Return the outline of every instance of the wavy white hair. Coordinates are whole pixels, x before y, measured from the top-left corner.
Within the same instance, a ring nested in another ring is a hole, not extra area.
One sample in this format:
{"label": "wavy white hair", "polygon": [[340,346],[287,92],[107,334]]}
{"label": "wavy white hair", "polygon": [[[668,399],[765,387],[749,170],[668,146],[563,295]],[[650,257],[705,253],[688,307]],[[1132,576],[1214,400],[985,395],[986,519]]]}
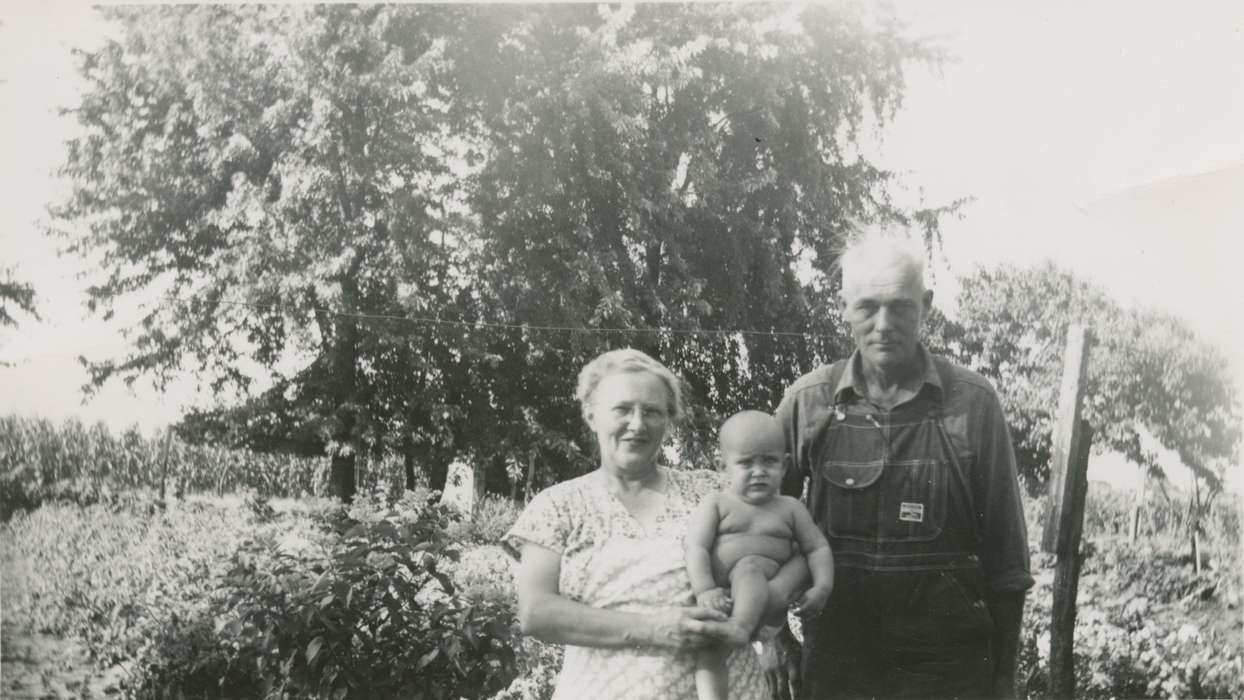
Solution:
{"label": "wavy white hair", "polygon": [[593,359],[580,371],[575,395],[580,404],[582,413],[586,420],[597,387],[603,378],[614,374],[628,372],[648,372],[662,381],[666,388],[669,397],[668,414],[672,422],[678,421],[683,415],[683,409],[680,382],[676,375],[658,361],[641,351],[631,348],[625,348],[605,352]]}

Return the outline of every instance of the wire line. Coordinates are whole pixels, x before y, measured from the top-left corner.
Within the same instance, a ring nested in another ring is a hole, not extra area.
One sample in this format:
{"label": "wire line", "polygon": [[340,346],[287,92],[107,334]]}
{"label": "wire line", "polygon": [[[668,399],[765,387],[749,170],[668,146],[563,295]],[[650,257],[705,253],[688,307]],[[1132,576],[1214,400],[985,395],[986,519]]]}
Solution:
{"label": "wire line", "polygon": [[[311,307],[311,311],[318,311],[338,317],[365,320],[408,322],[476,329],[483,328],[548,332],[566,332],[590,334],[597,333],[663,333],[679,335],[710,335],[725,336],[734,335],[780,337],[793,337],[807,339],[815,339],[829,337],[825,335],[787,331],[773,331],[734,329],[677,329],[665,327],[646,328],[586,327],[523,324],[480,321],[458,321],[427,317],[343,312],[324,307]],[[218,300],[211,303],[268,310],[281,308],[281,305],[229,300]],[[193,301],[174,296],[165,296],[166,300],[187,304]]]}

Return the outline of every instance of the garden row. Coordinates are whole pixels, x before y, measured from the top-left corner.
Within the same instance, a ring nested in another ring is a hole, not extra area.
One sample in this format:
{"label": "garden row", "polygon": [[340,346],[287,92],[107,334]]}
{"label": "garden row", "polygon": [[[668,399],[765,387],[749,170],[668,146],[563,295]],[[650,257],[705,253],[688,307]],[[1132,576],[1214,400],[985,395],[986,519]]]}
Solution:
{"label": "garden row", "polygon": [[[329,458],[266,454],[207,445],[189,445],[165,430],[147,439],[134,427],[116,436],[102,422],[89,427],[73,419],[58,425],[49,420],[0,415],[0,518],[7,519],[15,511],[35,508],[45,502],[70,502],[85,504],[110,501],[131,490],[151,490],[174,496],[197,493],[223,494],[250,491],[268,498],[326,496],[329,490]],[[361,488],[381,487],[399,493],[403,484],[402,464],[396,458],[359,459]]]}
{"label": "garden row", "polygon": [[[196,447],[128,432],[116,440],[104,428],[0,418],[0,446],[6,503],[14,489],[27,500],[2,528],[5,626],[81,640],[101,667],[125,666],[129,696],[450,697],[547,698],[560,657],[557,649],[519,638],[513,623],[513,596],[506,558],[496,543],[518,512],[510,500],[489,496],[466,521],[419,491],[393,497],[399,466],[370,470],[374,483],[349,509],[322,497],[328,460],[281,458]],[[1084,697],[1244,697],[1244,637],[1242,633],[1238,495],[1221,494],[1201,522],[1205,556],[1199,571],[1189,556],[1189,507],[1178,498],[1150,497],[1138,541],[1128,541],[1135,497],[1094,483],[1088,494],[1076,641],[1078,694]],[[1021,684],[1028,697],[1045,697],[1053,561],[1033,548],[1037,586],[1030,595],[1022,641]],[[156,499],[153,492],[166,463],[179,480],[186,498]],[[1041,501],[1027,503],[1032,541],[1039,540]],[[248,496],[194,496],[197,491],[244,491]],[[268,494],[313,494],[270,502]],[[90,487],[57,491],[58,483]]]}
{"label": "garden row", "polygon": [[[3,527],[5,585],[4,618],[19,628],[83,640],[102,668],[121,664],[128,670],[124,691],[131,697],[381,697],[547,699],[560,657],[557,650],[517,636],[508,561],[496,543],[518,511],[508,500],[492,498],[467,522],[419,492],[394,501],[374,491],[347,509],[324,498],[271,504],[262,498],[188,499],[161,507],[135,499],[125,506],[56,504],[16,516]],[[1174,538],[1155,538],[1139,543],[1088,533],[1076,639],[1079,697],[1244,697],[1244,642],[1240,627],[1239,554],[1230,542],[1216,542],[1202,572],[1197,574]],[[1038,585],[1030,595],[1022,641],[1020,680],[1028,697],[1045,697],[1052,562],[1034,552]]]}
{"label": "garden row", "polygon": [[[16,515],[4,525],[5,619],[14,629],[81,639],[102,669],[120,664],[127,670],[123,689],[129,697],[258,697],[409,698],[482,697],[503,691],[524,668],[515,650],[524,649],[515,631],[508,565],[499,547],[478,544],[500,533],[463,522],[453,512],[422,493],[410,492],[395,503],[373,493],[347,509],[324,498],[274,505],[262,498],[188,499],[162,507],[136,499],[124,504],[53,504]],[[499,527],[513,520],[514,509],[493,501]]]}

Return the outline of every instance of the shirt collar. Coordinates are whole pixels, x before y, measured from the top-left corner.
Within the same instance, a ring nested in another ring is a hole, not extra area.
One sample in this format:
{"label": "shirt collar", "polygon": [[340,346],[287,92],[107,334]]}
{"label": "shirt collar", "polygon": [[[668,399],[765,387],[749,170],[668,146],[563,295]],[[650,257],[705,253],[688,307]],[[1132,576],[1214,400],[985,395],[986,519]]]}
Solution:
{"label": "shirt collar", "polygon": [[[844,399],[844,392],[849,390],[859,397],[867,396],[864,381],[859,371],[859,350],[855,349],[847,360],[846,371],[843,372],[833,393],[835,403],[841,403]],[[921,385],[932,385],[940,394],[944,394],[944,389],[938,372],[933,362],[932,355],[922,343],[917,345],[917,350],[924,364],[924,374]]]}

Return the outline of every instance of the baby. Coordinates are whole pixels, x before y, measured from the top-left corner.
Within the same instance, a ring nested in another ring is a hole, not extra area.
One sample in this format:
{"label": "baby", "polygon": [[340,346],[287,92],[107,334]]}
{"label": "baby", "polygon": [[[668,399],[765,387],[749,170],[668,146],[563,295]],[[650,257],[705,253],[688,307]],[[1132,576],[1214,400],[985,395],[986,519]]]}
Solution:
{"label": "baby", "polygon": [[768,582],[797,551],[805,555],[814,583],[794,606],[797,613],[805,616],[820,613],[833,589],[833,561],[829,544],[799,500],[778,493],[787,462],[783,432],[771,415],[758,411],[742,411],[729,418],[720,428],[718,463],[727,479],[724,491],[706,497],[692,517],[686,541],[686,566],[698,605],[728,612],[731,632],[725,644],[699,652],[695,681],[700,700],[727,699],[726,659],[733,647],[746,646],[757,629],[769,603]]}

